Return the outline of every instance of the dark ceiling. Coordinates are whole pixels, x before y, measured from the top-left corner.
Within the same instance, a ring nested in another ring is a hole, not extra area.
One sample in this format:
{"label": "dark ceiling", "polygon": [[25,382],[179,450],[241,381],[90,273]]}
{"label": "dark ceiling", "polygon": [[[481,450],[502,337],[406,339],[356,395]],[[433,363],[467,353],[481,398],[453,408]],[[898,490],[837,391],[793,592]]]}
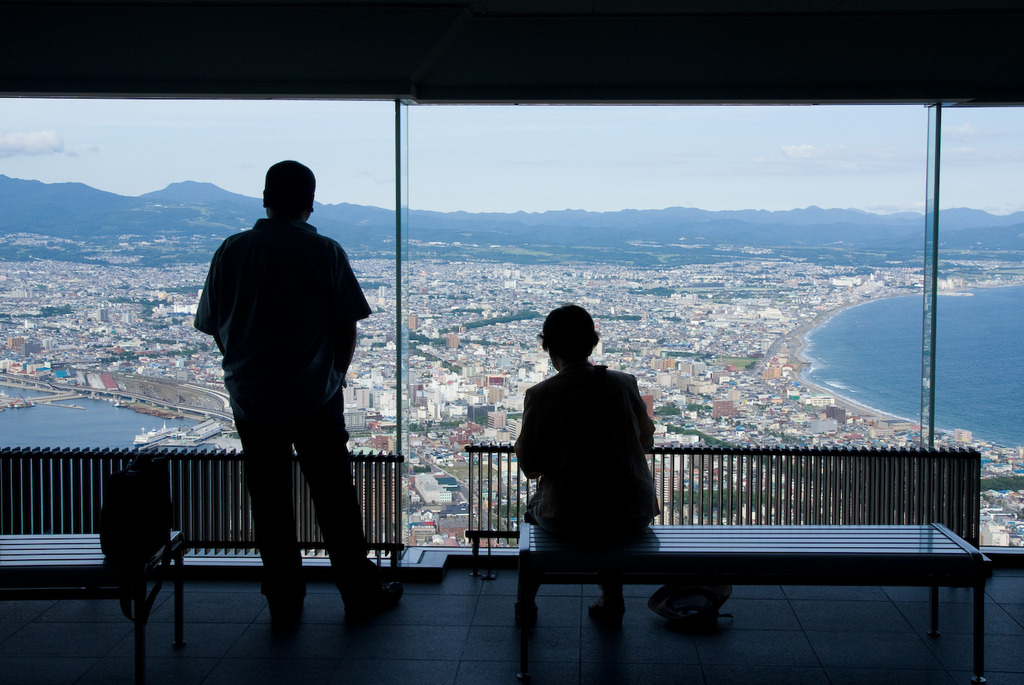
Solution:
{"label": "dark ceiling", "polygon": [[0,2],[0,95],[243,97],[407,98],[422,103],[614,103],[761,103],[940,102],[974,104],[1024,104],[1024,2],[876,0],[600,0],[302,1],[34,0],[30,2]]}

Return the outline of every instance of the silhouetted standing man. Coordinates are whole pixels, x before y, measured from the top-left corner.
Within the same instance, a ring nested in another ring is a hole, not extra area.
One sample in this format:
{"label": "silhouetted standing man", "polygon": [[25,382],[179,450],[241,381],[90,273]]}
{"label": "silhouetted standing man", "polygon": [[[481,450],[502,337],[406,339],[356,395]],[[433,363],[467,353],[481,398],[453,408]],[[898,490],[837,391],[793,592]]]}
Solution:
{"label": "silhouetted standing man", "polygon": [[341,246],[306,223],[313,210],[315,179],[311,170],[297,162],[284,160],[267,171],[264,198],[268,218],[258,220],[252,229],[226,238],[213,257],[195,320],[196,328],[213,336],[223,355],[224,378],[244,453],[245,477],[250,496],[256,536],[264,567],[262,591],[267,598],[274,627],[288,629],[298,624],[306,591],[302,573],[292,502],[291,460],[294,449],[310,491],[348,618],[361,618],[394,606],[402,595],[400,583],[381,584],[376,565],[366,557],[367,546],[352,476],[343,413],[342,386],[356,346],[357,322],[372,313]]}

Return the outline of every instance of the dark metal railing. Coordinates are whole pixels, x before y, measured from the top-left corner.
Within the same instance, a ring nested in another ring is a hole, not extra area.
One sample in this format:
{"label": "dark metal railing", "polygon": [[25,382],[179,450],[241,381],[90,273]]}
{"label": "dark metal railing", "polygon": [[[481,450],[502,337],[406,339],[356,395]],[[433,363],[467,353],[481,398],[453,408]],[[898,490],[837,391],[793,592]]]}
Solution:
{"label": "dark metal railing", "polygon": [[[654,525],[684,524],[699,525],[776,525],[787,524],[884,525],[942,523],[973,545],[978,545],[980,510],[980,453],[965,449],[889,449],[701,447],[655,447],[648,456],[662,511]],[[466,533],[476,553],[484,540],[488,546],[505,546],[518,539],[518,526],[534,486],[519,470],[511,445],[483,444],[466,446],[470,464],[469,487],[469,529]]]}
{"label": "dark metal railing", "polygon": [[478,554],[481,545],[488,547],[507,545],[509,541],[518,540],[518,528],[527,503],[536,488],[536,481],[527,479],[520,469],[512,446],[495,444],[466,445],[467,459],[469,465],[468,488],[468,525],[466,536],[472,544],[474,555]]}
{"label": "dark metal railing", "polygon": [[[91,449],[42,449],[0,448],[0,534],[98,533],[104,483],[108,474],[126,467],[137,453],[132,450]],[[169,461],[175,529],[182,530],[191,552],[204,554],[251,553],[255,546],[248,494],[243,481],[242,454],[234,451],[170,450],[158,452]],[[364,529],[371,550],[379,559],[387,555],[397,565],[403,545],[401,493],[401,454],[352,455],[353,476],[363,513]],[[324,552],[323,538],[317,525],[309,492],[296,459],[293,464],[293,491],[298,539],[306,555]]]}
{"label": "dark metal railing", "polygon": [[858,449],[828,448],[667,447],[654,449],[649,456],[662,511],[655,524],[728,525],[890,525],[942,523],[974,545],[978,545],[980,512],[980,454],[975,450],[870,448]]}

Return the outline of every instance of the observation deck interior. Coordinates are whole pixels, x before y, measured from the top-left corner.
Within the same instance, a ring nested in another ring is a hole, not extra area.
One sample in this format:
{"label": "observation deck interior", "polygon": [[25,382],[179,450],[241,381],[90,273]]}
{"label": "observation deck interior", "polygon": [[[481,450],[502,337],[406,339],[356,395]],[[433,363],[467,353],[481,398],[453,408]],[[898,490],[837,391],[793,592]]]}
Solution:
{"label": "observation deck interior", "polygon": [[[929,637],[927,588],[737,586],[723,609],[735,617],[719,619],[719,631],[707,634],[676,633],[645,605],[654,587],[626,585],[627,611],[621,630],[601,628],[588,619],[586,608],[598,595],[596,586],[558,585],[541,588],[538,621],[531,643],[531,670],[534,683],[597,685],[605,684],[738,683],[856,684],[886,682],[941,684],[968,683],[971,677],[971,590],[940,590],[940,637]],[[515,569],[499,568],[494,581],[471,577],[466,567],[449,568],[442,582],[409,582],[399,608],[361,624],[346,624],[337,592],[325,581],[311,584],[301,627],[293,634],[275,635],[256,580],[187,580],[185,590],[185,648],[174,649],[171,592],[163,591],[148,628],[147,683],[275,684],[294,681],[306,684],[375,683],[382,685],[472,685],[516,682],[519,643],[513,615],[516,589]],[[5,602],[0,609],[0,658],[6,683],[130,683],[132,671],[131,624],[122,617],[115,600]],[[1024,684],[1020,646],[1024,636],[1024,569],[997,568],[987,587],[985,656],[987,681],[997,685]]]}
{"label": "observation deck interior", "polygon": [[[17,0],[0,4],[0,97],[94,97],[399,99],[422,104],[516,103],[529,104],[765,104],[940,103],[973,106],[1018,106],[1024,102],[1024,2],[1009,0],[835,0],[831,2],[732,0],[306,0]],[[544,587],[533,645],[536,683],[863,683],[897,679],[909,683],[966,683],[970,676],[970,590],[941,591],[941,638],[927,637],[928,591],[919,589],[737,587],[719,633],[704,635],[675,634],[646,608],[647,586],[627,587],[627,616],[621,632],[592,626],[585,609],[597,590],[591,586]],[[360,625],[347,625],[336,593],[325,582],[313,585],[300,630],[289,636],[274,635],[259,587],[242,569],[229,580],[190,580],[186,585],[186,649],[173,650],[170,593],[164,590],[150,626],[147,667],[151,683],[470,683],[513,682],[518,665],[518,636],[512,621],[516,571],[503,568],[493,582],[470,577],[466,568],[452,568],[440,583],[410,582],[400,608]],[[0,606],[0,680],[6,683],[102,683],[131,682],[131,627],[113,601],[9,601]],[[990,683],[1024,683],[1024,570],[1000,567],[987,586],[986,664]]]}

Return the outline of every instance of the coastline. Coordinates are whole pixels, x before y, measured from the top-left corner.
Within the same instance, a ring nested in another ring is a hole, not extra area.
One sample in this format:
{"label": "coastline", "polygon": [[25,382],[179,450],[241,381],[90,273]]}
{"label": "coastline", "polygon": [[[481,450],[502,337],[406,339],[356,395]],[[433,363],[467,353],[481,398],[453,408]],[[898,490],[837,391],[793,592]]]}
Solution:
{"label": "coastline", "polygon": [[824,325],[837,314],[848,309],[889,298],[883,297],[859,302],[848,303],[822,313],[809,323],[797,328],[783,339],[783,346],[787,349],[789,361],[793,368],[793,379],[803,387],[816,394],[828,394],[834,396],[836,406],[843,408],[851,415],[870,420],[909,420],[917,424],[919,419],[902,417],[861,404],[831,389],[807,379],[803,371],[810,366],[810,362],[803,354],[807,334]]}
{"label": "coastline", "polygon": [[[779,341],[779,352],[784,348],[788,351],[789,362],[793,370],[793,381],[798,382],[810,392],[834,396],[836,406],[846,409],[848,413],[869,422],[873,420],[893,420],[908,421],[915,426],[919,426],[921,418],[916,412],[909,416],[903,416],[872,407],[842,394],[842,390],[823,385],[809,378],[807,372],[813,361],[805,354],[806,338],[812,331],[826,324],[836,315],[848,309],[870,303],[907,295],[894,295],[871,298],[861,302],[850,302],[819,314],[811,321],[797,328]],[[939,297],[974,297],[978,291],[1006,288],[1021,288],[1024,283],[1017,282],[1009,283],[973,283],[968,289],[940,291]],[[1020,443],[1015,439],[983,438],[976,436],[974,440],[977,444],[983,444],[1009,448]],[[936,435],[952,436],[954,426],[935,426]]]}

